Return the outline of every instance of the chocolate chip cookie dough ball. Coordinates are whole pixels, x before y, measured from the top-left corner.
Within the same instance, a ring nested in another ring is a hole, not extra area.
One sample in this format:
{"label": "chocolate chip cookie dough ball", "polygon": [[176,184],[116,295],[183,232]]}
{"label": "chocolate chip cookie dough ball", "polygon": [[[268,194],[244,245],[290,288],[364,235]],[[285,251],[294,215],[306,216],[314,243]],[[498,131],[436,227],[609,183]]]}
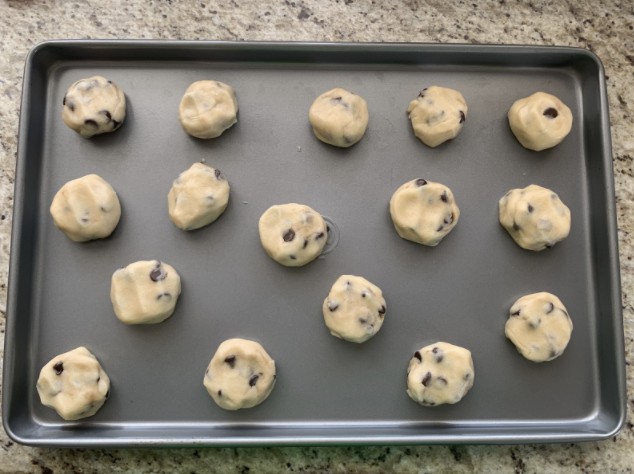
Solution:
{"label": "chocolate chip cookie dough ball", "polygon": [[283,265],[291,267],[303,266],[318,257],[321,253],[327,240],[327,226],[321,215],[306,205],[292,203],[288,204],[271,206],[261,217],[259,223],[259,232],[262,245],[271,258]]}
{"label": "chocolate chip cookie dough ball", "polygon": [[404,184],[395,192],[390,201],[390,211],[396,231],[404,239],[429,246],[436,246],[456,225],[460,216],[460,212],[450,189],[442,184],[420,179],[416,179]]}
{"label": "chocolate chip cookie dough ball", "polygon": [[54,358],[42,368],[36,387],[42,404],[55,409],[64,420],[76,420],[94,415],[103,405],[110,393],[110,382],[109,378],[93,354],[82,346],[74,350],[60,355]]}
{"label": "chocolate chip cookie dough ball", "polygon": [[230,187],[227,180],[222,173],[218,170],[200,163],[195,163],[175,180],[168,196],[169,217],[181,230],[192,230],[200,228],[214,222],[225,210],[229,201]]}
{"label": "chocolate chip cookie dough ball", "polygon": [[509,233],[520,247],[529,250],[538,251],[552,247],[558,242],[563,240],[569,235],[571,223],[571,216],[569,208],[560,200],[557,194],[550,190],[537,185],[531,185],[523,189],[512,189],[499,202],[499,219],[501,224]]}
{"label": "chocolate chip cookie dough ball", "polygon": [[560,356],[568,345],[573,327],[572,322],[566,309],[561,301],[556,296],[546,292],[542,292],[525,296],[516,301],[510,310],[510,315],[505,328],[505,334],[515,345],[518,351],[526,358],[535,362],[550,361]]}
{"label": "chocolate chip cookie dough ball", "polygon": [[202,139],[207,139],[219,137],[225,131],[237,122],[238,104],[234,89],[230,86],[221,82],[205,80],[193,83],[187,89],[181,101],[179,108],[179,120],[184,131],[190,135]]}
{"label": "chocolate chip cookie dough ball", "polygon": [[429,147],[435,147],[447,141],[456,137],[461,130],[466,120],[468,107],[465,100],[460,92],[447,88],[434,86],[422,90],[418,97],[409,104],[408,111],[410,120],[416,136]]}
{"label": "chocolate chip cookie dough ball", "polygon": [[466,349],[447,343],[439,342],[416,351],[410,361],[408,369],[407,392],[412,399],[424,406],[435,406],[443,404],[454,404],[461,400],[472,387],[474,382],[474,369],[471,352]]}
{"label": "chocolate chip cookie dough ball", "polygon": [[87,79],[82,79],[71,85],[64,96],[62,118],[68,127],[79,133],[83,138],[89,138],[95,135],[113,131],[118,129],[124,121],[126,113],[126,102],[124,93],[115,83],[101,76],[94,76]]}
{"label": "chocolate chip cookie dough ball", "polygon": [[363,136],[368,125],[369,117],[367,105],[364,99],[357,95],[340,88],[335,88],[319,96],[312,105],[309,112],[309,119],[316,137],[326,143],[340,147],[350,147],[359,141]]}
{"label": "chocolate chip cookie dough ball", "polygon": [[56,226],[73,241],[80,242],[108,237],[116,227],[120,219],[121,209],[119,201],[115,191],[107,182],[97,175],[92,174],[68,182],[56,193],[50,208],[50,212]]}
{"label": "chocolate chip cookie dough ball", "polygon": [[364,278],[350,275],[342,275],[335,283],[323,304],[323,313],[326,324],[332,335],[350,342],[361,343],[366,341],[378,333],[383,323],[386,310],[386,303],[381,290]]}
{"label": "chocolate chip cookie dough ball", "polygon": [[126,324],[149,324],[160,323],[172,315],[181,292],[181,286],[180,277],[174,268],[167,264],[157,260],[135,262],[114,272],[111,282],[111,299],[116,316]]}
{"label": "chocolate chip cookie dough ball", "polygon": [[570,109],[555,96],[542,92],[538,92],[528,97],[516,101],[508,112],[509,124],[515,136],[524,147],[535,151],[539,151],[556,146],[568,135],[571,130],[573,119]]}
{"label": "chocolate chip cookie dough ball", "polygon": [[205,374],[203,383],[210,395],[219,406],[227,410],[237,410],[243,408],[250,408],[263,402],[270,394],[274,387],[276,379],[275,363],[261,345],[252,341],[241,339],[231,339],[222,343],[209,364]]}

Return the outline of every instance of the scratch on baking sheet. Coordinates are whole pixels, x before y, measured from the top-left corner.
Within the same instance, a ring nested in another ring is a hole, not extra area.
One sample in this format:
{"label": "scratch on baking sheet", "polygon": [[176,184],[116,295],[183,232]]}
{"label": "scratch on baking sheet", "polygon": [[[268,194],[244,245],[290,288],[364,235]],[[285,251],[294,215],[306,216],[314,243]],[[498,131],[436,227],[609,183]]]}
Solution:
{"label": "scratch on baking sheet", "polygon": [[301,146],[298,146],[297,149],[298,152],[301,152]]}

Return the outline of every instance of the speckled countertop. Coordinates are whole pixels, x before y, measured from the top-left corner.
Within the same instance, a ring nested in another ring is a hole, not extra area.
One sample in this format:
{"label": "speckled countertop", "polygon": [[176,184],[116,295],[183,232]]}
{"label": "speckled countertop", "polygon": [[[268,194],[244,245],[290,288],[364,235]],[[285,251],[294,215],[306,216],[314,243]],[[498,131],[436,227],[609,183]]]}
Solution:
{"label": "speckled countertop", "polygon": [[48,473],[137,472],[275,473],[292,472],[355,473],[410,472],[431,473],[494,472],[614,473],[634,471],[634,369],[631,365],[634,358],[634,261],[634,47],[634,3],[630,0],[604,1],[495,1],[339,0],[307,1],[271,0],[171,1],[113,0],[106,2],[87,0],[0,0],[0,342],[3,346],[15,159],[23,67],[28,50],[43,40],[74,38],[357,41],[537,44],[579,46],[593,50],[602,60],[606,69],[611,116],[619,232],[628,384],[628,415],[625,427],[619,436],[606,442],[554,445],[500,446],[234,449],[90,450],[36,449],[16,445],[0,429],[0,472]]}

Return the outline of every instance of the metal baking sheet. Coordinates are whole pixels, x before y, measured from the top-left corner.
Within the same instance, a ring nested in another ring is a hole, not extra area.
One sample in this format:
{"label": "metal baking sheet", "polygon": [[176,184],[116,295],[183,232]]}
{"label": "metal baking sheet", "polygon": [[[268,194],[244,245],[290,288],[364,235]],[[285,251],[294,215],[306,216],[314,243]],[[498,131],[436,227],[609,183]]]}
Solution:
{"label": "metal baking sheet", "polygon": [[[55,41],[35,46],[26,63],[19,138],[4,368],[3,421],[10,438],[28,445],[79,447],[110,446],[199,446],[562,442],[606,439],[619,431],[625,417],[625,378],[618,253],[608,108],[602,64],[591,52],[575,48],[509,46],[131,41]],[[220,342],[235,336],[260,341],[276,361],[279,381],[268,401],[252,409],[230,412],[217,408],[202,385],[204,370]],[[92,350],[112,379],[111,397],[97,415],[80,422],[63,422],[54,411],[41,405],[35,387],[40,368],[54,356],[83,345]],[[302,268],[285,268],[270,259],[259,244],[258,217],[272,204],[302,202],[334,220],[341,240],[330,254]],[[133,261],[155,258],[168,262],[180,272],[184,288],[174,315],[163,324],[127,327],[114,316],[108,293],[113,270]],[[497,202],[507,190],[533,183],[554,189],[573,212],[570,237],[550,250],[536,253],[520,249],[498,223]],[[72,242],[53,226],[48,209],[53,196],[66,181],[97,172],[117,190],[124,214],[111,238],[82,244]],[[538,291],[549,291],[561,297],[575,323],[572,339],[563,357],[538,365],[522,358],[503,334],[509,307],[518,297]],[[403,241],[394,231],[388,210],[390,196],[403,182],[420,177],[444,183],[453,190],[461,211],[460,223],[436,249]],[[406,395],[406,367],[413,351],[435,341],[447,341],[472,350],[476,374],[474,388],[459,404],[430,408],[419,406]],[[331,337],[323,322],[321,303],[340,274],[362,275],[383,289],[388,305],[386,321],[377,336],[360,346]],[[224,172],[232,185],[229,206],[217,223],[193,232],[182,232],[168,220],[166,196],[174,179],[192,163],[203,160]],[[87,140],[68,129],[60,119],[62,98],[70,83],[98,73],[120,84],[127,96],[128,116],[121,130]],[[521,147],[509,129],[506,114],[513,101],[541,90],[555,94],[573,110],[572,132],[559,146],[536,154]],[[216,140],[201,141],[185,134],[178,123],[178,104],[189,83],[204,79],[220,80],[236,88],[240,109],[238,123]],[[363,96],[369,105],[370,123],[363,140],[349,149],[332,148],[313,137],[307,109],[319,93],[340,86]],[[469,105],[468,121],[457,138],[431,150],[413,135],[405,109],[422,88],[436,84],[460,90]]]}

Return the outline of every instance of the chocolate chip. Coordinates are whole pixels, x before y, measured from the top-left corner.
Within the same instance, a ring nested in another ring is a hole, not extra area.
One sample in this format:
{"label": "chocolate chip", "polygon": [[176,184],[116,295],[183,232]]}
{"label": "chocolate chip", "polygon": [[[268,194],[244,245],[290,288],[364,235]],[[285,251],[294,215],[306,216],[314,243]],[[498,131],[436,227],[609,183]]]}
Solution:
{"label": "chocolate chip", "polygon": [[451,224],[453,222],[454,218],[454,217],[453,213],[447,216],[446,216],[443,222],[446,224]]}
{"label": "chocolate chip", "polygon": [[466,373],[464,377],[464,380],[468,380],[470,378],[470,374],[468,373]]}
{"label": "chocolate chip", "polygon": [[543,115],[554,119],[555,118],[558,116],[558,111],[554,108],[550,107],[552,108],[547,108],[543,113]]}
{"label": "chocolate chip", "polygon": [[431,372],[427,372],[423,378],[422,380],[422,384],[425,386],[428,386],[432,376]]}
{"label": "chocolate chip", "polygon": [[81,218],[81,221],[85,223],[87,223],[89,220],[86,218]]}
{"label": "chocolate chip", "polygon": [[564,310],[560,310],[569,318],[570,318],[568,313]]}
{"label": "chocolate chip", "polygon": [[378,309],[379,314],[385,314],[386,310],[386,308],[383,304],[379,310]]}
{"label": "chocolate chip", "polygon": [[434,347],[432,351],[435,355],[436,354],[439,352],[439,349],[436,347]]}
{"label": "chocolate chip", "polygon": [[366,324],[368,322],[367,319],[363,318],[359,317],[361,318],[358,318],[358,321],[362,324]]}
{"label": "chocolate chip", "polygon": [[218,180],[219,178],[219,180],[224,178],[224,177],[221,172],[220,170],[216,169],[215,171],[215,175]]}
{"label": "chocolate chip", "polygon": [[521,309],[518,309],[518,310],[510,315],[514,316],[519,316],[520,314]]}
{"label": "chocolate chip", "polygon": [[549,308],[546,312],[546,314],[549,314],[554,311],[554,307],[553,303],[549,303]]}
{"label": "chocolate chip", "polygon": [[327,224],[327,232],[330,232],[330,228]]}
{"label": "chocolate chip", "polygon": [[252,388],[256,384],[259,378],[259,375],[253,375],[249,380],[249,384]]}
{"label": "chocolate chip", "polygon": [[66,100],[66,104],[73,113],[75,110],[75,101],[71,98],[70,98]]}
{"label": "chocolate chip", "polygon": [[545,243],[545,248],[549,248],[548,249],[552,248],[552,245],[546,244]]}
{"label": "chocolate chip", "polygon": [[466,118],[466,117],[463,111],[460,111],[460,119],[459,123],[461,123],[465,122]]}
{"label": "chocolate chip", "polygon": [[105,396],[106,399],[108,399],[110,394],[110,390],[108,390]]}
{"label": "chocolate chip", "polygon": [[361,292],[361,297],[364,298],[366,297],[366,292],[364,291]]}
{"label": "chocolate chip", "polygon": [[446,192],[445,191],[441,194],[440,198],[443,202],[447,203],[448,201],[448,196]]}
{"label": "chocolate chip", "polygon": [[332,312],[336,310],[339,306],[340,305],[336,302],[329,301],[327,305],[330,311]]}
{"label": "chocolate chip", "polygon": [[63,100],[63,106],[67,105],[66,104],[66,95],[65,93]]}
{"label": "chocolate chip", "polygon": [[110,112],[106,110],[100,110],[99,112],[107,117],[109,123],[112,119],[112,117]]}
{"label": "chocolate chip", "polygon": [[442,224],[437,230],[437,232],[439,232],[443,230],[444,228],[444,227]]}
{"label": "chocolate chip", "polygon": [[421,363],[422,361],[422,357],[419,351],[417,351],[414,353],[414,357],[420,361]]}
{"label": "chocolate chip", "polygon": [[273,374],[273,380],[277,379],[276,378],[276,374]]}
{"label": "chocolate chip", "polygon": [[306,248],[308,246],[309,240],[306,239],[304,243],[303,248]]}
{"label": "chocolate chip", "polygon": [[441,353],[440,355],[437,355],[436,358],[435,357],[437,363],[439,363],[443,361],[444,357]]}
{"label": "chocolate chip", "polygon": [[218,396],[222,396],[222,390],[218,390]]}
{"label": "chocolate chip", "polygon": [[97,377],[99,378],[96,380],[97,384],[100,380],[100,377]]}
{"label": "chocolate chip", "polygon": [[110,80],[108,80],[107,82],[108,84],[112,84],[114,83]]}
{"label": "chocolate chip", "polygon": [[515,231],[519,231],[520,229],[520,228],[515,221],[513,224],[513,228]]}
{"label": "chocolate chip", "polygon": [[549,357],[552,358],[554,358],[557,354],[555,350],[553,349],[551,349],[549,353]]}
{"label": "chocolate chip", "polygon": [[285,242],[289,242],[292,241],[295,237],[295,231],[291,229],[290,229],[286,231],[287,232],[283,235],[283,239]]}
{"label": "chocolate chip", "polygon": [[419,97],[421,97],[421,98],[425,96],[424,93],[425,90],[426,92],[427,88],[424,88],[421,92],[420,90]]}
{"label": "chocolate chip", "polygon": [[444,377],[440,376],[438,376],[437,379],[440,382],[446,384],[448,384],[448,382]]}
{"label": "chocolate chip", "polygon": [[226,357],[224,362],[228,364],[233,368],[235,366],[236,356],[232,355]]}
{"label": "chocolate chip", "polygon": [[123,122],[115,121],[117,120],[112,120],[113,124],[113,127],[116,128]]}
{"label": "chocolate chip", "polygon": [[295,260],[296,260],[296,256],[294,255],[290,255],[290,259]]}
{"label": "chocolate chip", "polygon": [[210,374],[209,373],[209,368],[207,368],[205,372],[206,375]]}
{"label": "chocolate chip", "polygon": [[529,204],[528,207],[528,212],[531,213],[534,211],[534,207],[533,206]]}
{"label": "chocolate chip", "polygon": [[155,282],[166,279],[166,274],[164,269],[160,267],[153,269],[150,274],[150,278]]}
{"label": "chocolate chip", "polygon": [[87,119],[84,121],[85,125],[90,125],[96,128],[98,127],[98,125],[96,121],[92,119]]}
{"label": "chocolate chip", "polygon": [[163,297],[167,298],[171,298],[171,294],[166,292],[161,294],[160,293],[157,297],[157,300],[159,300]]}
{"label": "chocolate chip", "polygon": [[57,362],[53,367],[56,372],[57,375],[61,375],[64,370],[63,363],[61,362]]}
{"label": "chocolate chip", "polygon": [[424,179],[417,179],[415,182],[415,183],[417,187],[421,187],[427,184],[427,181]]}
{"label": "chocolate chip", "polygon": [[338,97],[331,99],[333,102],[341,102],[342,98],[343,97]]}
{"label": "chocolate chip", "polygon": [[537,329],[537,327],[541,321],[542,320],[538,320],[536,323],[532,321],[527,321],[528,326],[532,329]]}
{"label": "chocolate chip", "polygon": [[315,239],[318,240],[324,237],[324,233],[322,232],[320,232],[315,235]]}

